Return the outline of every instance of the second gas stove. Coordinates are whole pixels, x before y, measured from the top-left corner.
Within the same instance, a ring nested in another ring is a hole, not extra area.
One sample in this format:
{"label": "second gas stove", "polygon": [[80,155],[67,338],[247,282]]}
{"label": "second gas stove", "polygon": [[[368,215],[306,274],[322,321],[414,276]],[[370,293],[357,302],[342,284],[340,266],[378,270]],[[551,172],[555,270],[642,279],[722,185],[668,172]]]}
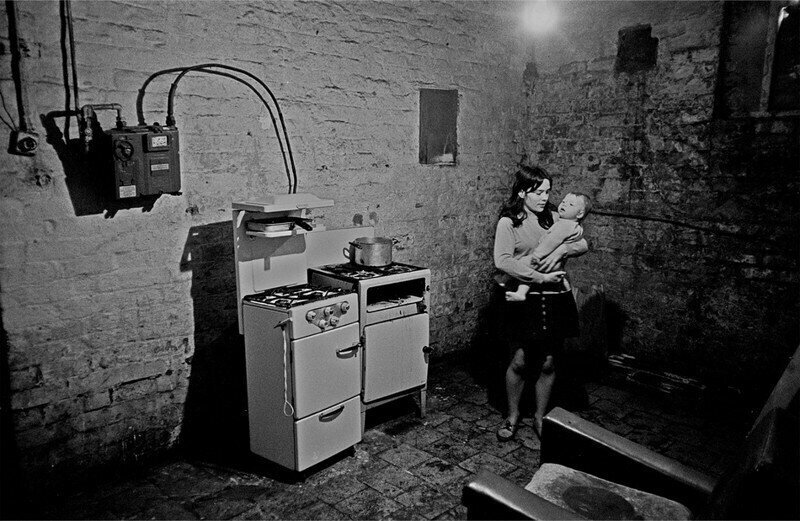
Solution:
{"label": "second gas stove", "polygon": [[366,266],[350,263],[335,264],[322,266],[316,268],[312,268],[313,271],[326,274],[334,277],[346,280],[357,281],[402,274],[425,270],[426,268],[395,262],[385,266]]}

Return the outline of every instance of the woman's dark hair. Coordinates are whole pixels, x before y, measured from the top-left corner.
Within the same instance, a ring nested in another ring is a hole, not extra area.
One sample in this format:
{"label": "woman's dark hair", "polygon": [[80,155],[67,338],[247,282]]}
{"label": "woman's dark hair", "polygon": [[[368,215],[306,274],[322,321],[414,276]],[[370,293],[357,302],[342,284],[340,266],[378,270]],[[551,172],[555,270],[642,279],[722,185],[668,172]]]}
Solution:
{"label": "woman's dark hair", "polygon": [[[527,214],[524,209],[524,198],[519,197],[519,191],[527,192],[537,190],[544,180],[549,180],[552,189],[552,179],[549,174],[544,168],[536,166],[535,167],[521,166],[515,174],[515,178],[509,199],[502,206],[500,212],[500,217],[507,217],[511,219],[513,227],[518,227],[527,216]],[[554,221],[553,217],[554,205],[548,202],[544,210],[537,214],[539,224],[545,229],[549,229],[552,225]]]}

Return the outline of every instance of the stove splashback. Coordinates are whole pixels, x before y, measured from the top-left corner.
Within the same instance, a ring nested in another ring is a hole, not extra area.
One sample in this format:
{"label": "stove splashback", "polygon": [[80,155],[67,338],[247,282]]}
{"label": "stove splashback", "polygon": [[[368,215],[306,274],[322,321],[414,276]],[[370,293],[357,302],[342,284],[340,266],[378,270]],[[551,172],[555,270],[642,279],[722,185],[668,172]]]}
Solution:
{"label": "stove splashback", "polygon": [[276,287],[307,283],[307,267],[339,263],[346,261],[342,252],[349,242],[359,237],[374,236],[374,227],[366,227],[325,230],[318,227],[317,231],[293,233],[289,235],[276,237],[254,237],[247,234],[247,221],[268,218],[283,214],[289,216],[301,216],[306,214],[300,210],[287,210],[283,212],[270,212],[260,211],[257,205],[246,206],[234,205],[232,220],[234,232],[235,264],[236,272],[239,331],[243,334],[242,309],[242,299],[246,296]]}

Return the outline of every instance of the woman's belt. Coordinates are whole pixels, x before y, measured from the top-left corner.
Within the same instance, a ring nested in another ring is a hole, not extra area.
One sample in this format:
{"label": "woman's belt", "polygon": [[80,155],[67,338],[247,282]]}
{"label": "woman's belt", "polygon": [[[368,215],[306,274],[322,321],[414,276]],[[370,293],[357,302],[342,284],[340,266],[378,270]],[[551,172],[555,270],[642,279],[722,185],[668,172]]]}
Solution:
{"label": "woman's belt", "polygon": [[565,281],[555,283],[543,284],[532,284],[528,293],[529,294],[559,294],[566,293],[571,291],[571,287],[565,278]]}

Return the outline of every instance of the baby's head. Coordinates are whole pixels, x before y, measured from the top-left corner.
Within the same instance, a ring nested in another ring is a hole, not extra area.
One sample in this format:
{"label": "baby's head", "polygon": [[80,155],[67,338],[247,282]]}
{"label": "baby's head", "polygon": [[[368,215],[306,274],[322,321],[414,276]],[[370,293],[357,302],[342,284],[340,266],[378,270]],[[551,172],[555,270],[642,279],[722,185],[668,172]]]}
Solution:
{"label": "baby's head", "polygon": [[577,192],[569,192],[564,198],[558,207],[559,218],[563,219],[574,220],[579,222],[582,221],[589,212],[591,208],[591,200],[587,195]]}

